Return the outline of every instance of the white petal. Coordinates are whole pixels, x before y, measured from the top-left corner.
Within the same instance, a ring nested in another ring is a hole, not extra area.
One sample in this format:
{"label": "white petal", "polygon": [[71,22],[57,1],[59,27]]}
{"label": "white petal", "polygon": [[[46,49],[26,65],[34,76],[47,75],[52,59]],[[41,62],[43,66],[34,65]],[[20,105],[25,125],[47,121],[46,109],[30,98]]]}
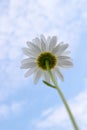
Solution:
{"label": "white petal", "polygon": [[54,35],[50,41],[49,46],[49,51],[53,51],[52,50],[56,45],[57,41],[57,37],[55,36]]}
{"label": "white petal", "polygon": [[24,54],[28,56],[33,56],[31,55],[35,56],[34,55],[29,49],[30,48],[22,48]]}
{"label": "white petal", "polygon": [[44,71],[43,75],[44,73],[44,80],[49,83],[50,83],[50,78],[48,73]]}
{"label": "white petal", "polygon": [[27,77],[33,74],[37,69],[37,67],[33,68],[31,68],[26,72],[24,76]]}
{"label": "white petal", "polygon": [[63,42],[59,43],[56,47],[53,48],[52,53],[57,54],[59,51],[61,45],[63,45]]}
{"label": "white petal", "polygon": [[54,49],[53,47],[52,53],[56,54],[57,53],[59,48],[59,43]]}
{"label": "white petal", "polygon": [[65,51],[68,47],[69,45],[68,44],[64,44],[64,42],[60,42],[55,48],[53,48],[52,52],[57,55],[59,56],[60,55],[65,52]]}
{"label": "white petal", "polygon": [[51,38],[49,35],[47,38],[47,42],[49,45]]}
{"label": "white petal", "polygon": [[58,66],[65,68],[69,68],[73,66],[73,65],[72,61],[68,60],[59,60],[58,62]]}
{"label": "white petal", "polygon": [[[37,52],[41,52],[40,48],[35,44],[31,42],[27,42],[28,48],[29,46],[31,50],[32,49],[39,51]],[[35,39],[35,41],[36,41],[36,40]]]}
{"label": "white petal", "polygon": [[72,52],[70,51],[65,51],[60,55],[65,55],[66,56],[70,54]]}
{"label": "white petal", "polygon": [[64,52],[68,47],[70,45],[66,44],[64,44],[60,46],[58,51],[57,54],[57,55],[61,55],[63,52],[64,54]]}
{"label": "white petal", "polygon": [[32,57],[24,59],[20,62],[23,64],[25,64],[31,62],[35,62],[36,59]]}
{"label": "white petal", "polygon": [[22,48],[24,54],[30,57],[32,57],[36,58],[38,54],[35,50],[31,50],[28,48]]}
{"label": "white petal", "polygon": [[38,69],[35,73],[34,82],[36,85],[38,81],[41,77],[42,73],[42,71]]}
{"label": "white petal", "polygon": [[47,38],[47,42],[46,47],[47,45],[47,51],[49,51],[49,46],[51,38],[49,35]]}
{"label": "white petal", "polygon": [[28,62],[30,63],[23,64],[21,65],[21,69],[26,69],[36,67],[36,63],[34,62]]}
{"label": "white petal", "polygon": [[42,52],[46,51],[46,46],[45,42],[41,39],[41,48]]}
{"label": "white petal", "polygon": [[55,71],[59,78],[63,81],[64,81],[64,77],[62,73],[61,73],[59,68],[57,67],[55,67]]}
{"label": "white petal", "polygon": [[37,45],[38,45],[39,48],[41,48],[41,42],[39,38],[36,38],[32,40],[33,43]]}
{"label": "white petal", "polygon": [[64,60],[71,59],[69,56],[58,56],[58,60]]}
{"label": "white petal", "polygon": [[59,47],[60,46],[64,45],[64,42],[63,41],[59,43]]}
{"label": "white petal", "polygon": [[39,47],[31,42],[27,42],[28,47],[33,51],[36,55],[40,53],[41,51]]}
{"label": "white petal", "polygon": [[43,34],[40,36],[41,38],[44,42],[45,43],[47,43],[47,41],[44,35]]}

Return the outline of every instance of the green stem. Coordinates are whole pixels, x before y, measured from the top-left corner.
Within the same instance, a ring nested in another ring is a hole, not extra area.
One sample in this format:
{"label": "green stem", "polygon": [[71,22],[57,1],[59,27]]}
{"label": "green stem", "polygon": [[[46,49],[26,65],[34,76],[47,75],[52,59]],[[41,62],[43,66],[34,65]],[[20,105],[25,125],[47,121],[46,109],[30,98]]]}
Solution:
{"label": "green stem", "polygon": [[49,66],[49,62],[47,60],[46,63],[47,70],[51,78],[51,79],[55,86],[57,91],[59,94],[65,106],[70,118],[73,125],[75,129],[75,130],[79,130],[78,126],[77,125],[73,115],[71,111],[65,98],[57,83],[53,75],[50,70]]}

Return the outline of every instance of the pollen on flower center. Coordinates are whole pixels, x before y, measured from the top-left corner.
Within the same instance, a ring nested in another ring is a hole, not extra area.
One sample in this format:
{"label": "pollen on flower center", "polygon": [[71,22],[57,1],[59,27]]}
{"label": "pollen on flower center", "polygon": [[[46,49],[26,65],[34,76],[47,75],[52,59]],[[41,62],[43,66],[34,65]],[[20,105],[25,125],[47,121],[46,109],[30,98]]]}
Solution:
{"label": "pollen on flower center", "polygon": [[37,63],[38,67],[39,67],[44,70],[46,70],[46,61],[48,61],[50,69],[53,69],[55,66],[57,62],[56,56],[49,52],[44,52],[40,54],[37,59]]}

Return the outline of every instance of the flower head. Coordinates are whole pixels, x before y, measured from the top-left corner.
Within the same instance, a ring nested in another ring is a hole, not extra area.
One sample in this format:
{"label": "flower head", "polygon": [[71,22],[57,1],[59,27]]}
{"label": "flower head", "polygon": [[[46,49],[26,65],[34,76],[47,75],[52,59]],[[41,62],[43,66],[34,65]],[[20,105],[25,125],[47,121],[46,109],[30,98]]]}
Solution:
{"label": "flower head", "polygon": [[48,61],[51,72],[53,73],[55,77],[58,76],[63,82],[64,78],[63,75],[60,70],[60,68],[69,68],[73,66],[73,64],[71,58],[68,56],[69,52],[70,51],[67,51],[68,46],[69,46],[68,44],[64,44],[64,42],[58,43],[57,45],[57,38],[56,36],[45,38],[42,34],[40,38],[36,38],[31,41],[33,42],[27,42],[27,44],[28,48],[23,48],[23,50],[24,54],[28,56],[28,58],[24,59],[22,62],[21,68],[25,69],[29,69],[28,70],[25,74],[25,77],[27,77],[31,75],[32,74],[34,74],[34,82],[37,83],[41,76],[42,77],[43,77],[45,81],[50,82],[50,80],[49,76],[47,72],[46,63],[46,61]]}

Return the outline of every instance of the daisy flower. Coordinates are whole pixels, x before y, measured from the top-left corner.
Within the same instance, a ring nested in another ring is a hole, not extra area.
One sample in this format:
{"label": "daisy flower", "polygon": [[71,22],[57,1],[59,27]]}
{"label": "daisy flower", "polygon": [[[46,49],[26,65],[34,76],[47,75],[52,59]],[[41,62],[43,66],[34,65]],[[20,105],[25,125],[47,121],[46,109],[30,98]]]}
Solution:
{"label": "daisy flower", "polygon": [[[31,41],[33,42],[27,42],[27,48],[23,48],[23,50],[24,54],[28,56],[28,58],[24,59],[22,62],[21,68],[23,69],[27,69],[29,70],[25,73],[25,77],[27,77],[31,75],[32,74],[34,74],[34,83],[37,83],[40,78],[43,77],[45,81],[43,81],[45,84],[51,87],[56,89],[60,96],[65,106],[75,130],[79,130],[78,126],[77,125],[73,115],[63,94],[57,83],[57,79],[56,81],[57,76],[63,81],[64,81],[64,77],[60,70],[62,68],[69,68],[73,66],[73,64],[71,58],[68,56],[69,52],[67,49],[69,45],[68,44],[64,44],[64,42],[57,43],[57,38],[56,36],[45,38],[42,34],[40,38],[36,38]],[[51,86],[50,81],[52,81],[54,85],[52,85]]]}
{"label": "daisy flower", "polygon": [[64,42],[57,43],[57,37],[55,36],[49,37],[46,39],[44,35],[41,35],[40,38],[36,38],[31,41],[33,42],[28,41],[27,44],[27,48],[23,48],[23,53],[29,57],[25,59],[20,63],[22,63],[21,67],[22,69],[26,69],[29,70],[25,73],[25,77],[27,77],[33,74],[34,74],[34,83],[37,83],[40,78],[43,77],[45,81],[48,81],[46,82],[50,83],[50,79],[49,75],[47,71],[46,65],[46,61],[48,61],[51,72],[53,73],[55,78],[57,78],[57,76],[63,81],[64,81],[64,77],[60,70],[62,68],[69,68],[73,66],[73,64],[71,58],[68,56],[69,52],[67,49],[69,45],[68,44],[64,44]]}

